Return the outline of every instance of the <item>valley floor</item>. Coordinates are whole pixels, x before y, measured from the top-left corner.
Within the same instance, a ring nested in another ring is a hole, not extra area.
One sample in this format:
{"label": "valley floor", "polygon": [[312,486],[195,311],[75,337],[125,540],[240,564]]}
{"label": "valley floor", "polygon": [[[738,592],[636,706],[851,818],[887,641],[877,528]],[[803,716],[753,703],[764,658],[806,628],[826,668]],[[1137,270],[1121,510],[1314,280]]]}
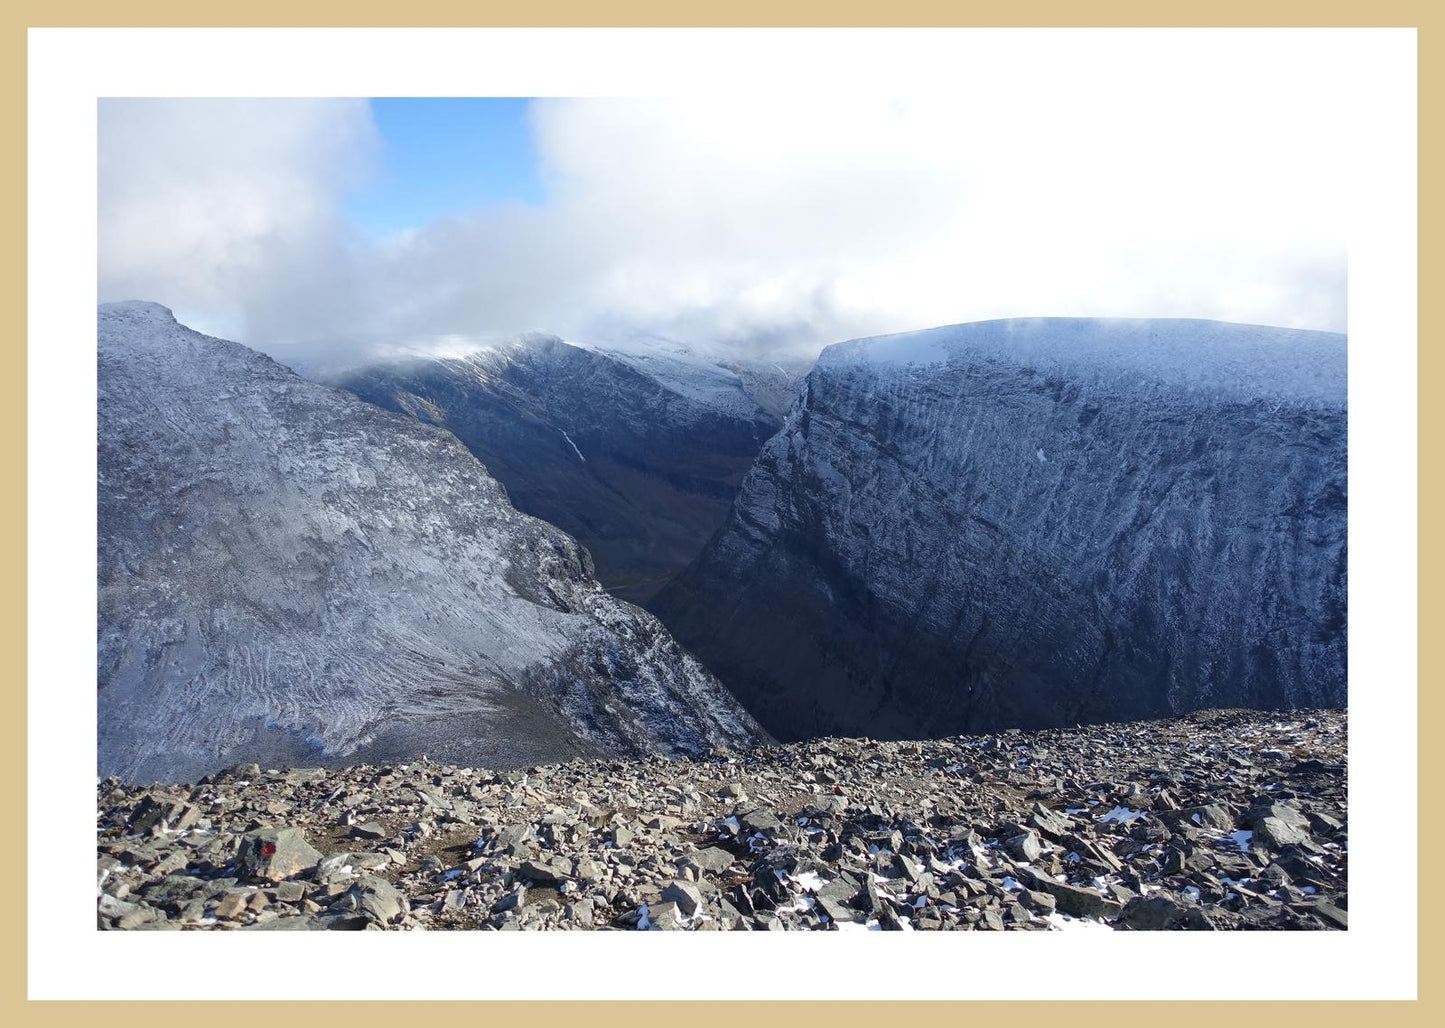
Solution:
{"label": "valley floor", "polygon": [[1148,722],[914,742],[827,739],[693,760],[589,761],[503,772],[445,766],[420,759],[404,766],[271,771],[248,765],[190,785],[125,786],[110,778],[98,788],[98,926],[103,929],[540,929],[965,930],[1340,929],[1347,927],[1346,712],[1226,710]]}

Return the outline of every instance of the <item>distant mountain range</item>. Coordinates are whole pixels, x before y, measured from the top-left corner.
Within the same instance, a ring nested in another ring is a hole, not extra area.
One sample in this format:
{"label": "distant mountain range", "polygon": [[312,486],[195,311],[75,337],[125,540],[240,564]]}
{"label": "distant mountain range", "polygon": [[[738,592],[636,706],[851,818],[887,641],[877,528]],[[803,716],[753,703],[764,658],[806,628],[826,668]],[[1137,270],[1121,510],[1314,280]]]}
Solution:
{"label": "distant mountain range", "polygon": [[726,516],[742,478],[766,439],[776,431],[809,362],[785,359],[780,363],[698,353],[675,344],[596,347],[572,344],[551,336],[531,335],[457,358],[413,358],[374,364],[328,379],[369,402],[451,430],[506,488],[517,508],[561,527],[589,549],[601,581],[617,596],[642,604],[698,554]]}
{"label": "distant mountain range", "polygon": [[103,304],[99,318],[99,771],[129,778],[191,778],[243,760],[276,766],[433,758],[496,768],[583,756],[674,754],[828,735],[912,738],[1154,717],[1213,707],[1338,707],[1346,704],[1346,337],[1333,334],[1186,320],[1035,319],[983,322],[836,344],[811,363],[748,358],[655,340],[602,347],[531,335],[458,357],[387,360],[315,383],[244,347],[189,331],[154,303]]}

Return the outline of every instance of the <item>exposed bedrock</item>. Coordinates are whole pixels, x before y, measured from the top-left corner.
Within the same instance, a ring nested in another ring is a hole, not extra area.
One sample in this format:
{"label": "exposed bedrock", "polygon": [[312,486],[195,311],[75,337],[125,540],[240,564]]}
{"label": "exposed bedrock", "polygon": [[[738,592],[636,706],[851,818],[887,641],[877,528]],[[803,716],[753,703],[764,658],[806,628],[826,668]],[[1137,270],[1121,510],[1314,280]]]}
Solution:
{"label": "exposed bedrock", "polygon": [[783,739],[839,733],[900,737],[1140,718],[1210,707],[1340,707],[1346,700],[1346,465],[1345,336],[1186,320],[1036,319],[979,323],[839,344],[824,351],[786,421],[749,471],[727,521],[696,563],[650,604],[679,639],[717,673],[768,729]]}
{"label": "exposed bedrock", "polygon": [[153,303],[104,304],[99,311],[98,540],[98,771],[132,780],[193,778],[229,764],[252,761],[273,766],[405,761],[419,756],[506,766],[578,756],[698,753],[713,745],[747,746],[761,738],[755,723],[709,673],[679,647],[653,616],[608,595],[596,580],[586,551],[559,529],[514,510],[500,486],[451,433],[376,408],[342,391],[308,382],[258,352],[190,331]]}

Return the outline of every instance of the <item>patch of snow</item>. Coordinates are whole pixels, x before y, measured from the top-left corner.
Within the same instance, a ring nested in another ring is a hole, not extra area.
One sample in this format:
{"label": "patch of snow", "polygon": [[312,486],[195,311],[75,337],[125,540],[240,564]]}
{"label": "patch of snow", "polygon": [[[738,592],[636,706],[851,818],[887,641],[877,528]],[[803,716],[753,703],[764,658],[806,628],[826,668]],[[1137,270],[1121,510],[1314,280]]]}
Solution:
{"label": "patch of snow", "polygon": [[746,418],[755,416],[759,408],[737,373],[722,366],[716,360],[682,344],[652,340],[599,344],[567,342],[572,346],[598,353],[624,364],[652,379],[664,388],[705,408],[724,411],[733,416]]}
{"label": "patch of snow", "polygon": [[1146,812],[1134,810],[1117,805],[1097,820],[1100,824],[1113,822],[1128,823],[1144,816]]}
{"label": "patch of snow", "polygon": [[824,879],[814,872],[806,872],[795,877],[794,881],[807,892],[816,892],[825,886],[829,880]]}
{"label": "patch of snow", "polygon": [[558,429],[558,430],[581,462],[586,463],[586,459],[569,435],[564,430]]}
{"label": "patch of snow", "polygon": [[1252,845],[1253,830],[1238,830],[1226,836],[1236,847],[1240,853],[1249,853]]}

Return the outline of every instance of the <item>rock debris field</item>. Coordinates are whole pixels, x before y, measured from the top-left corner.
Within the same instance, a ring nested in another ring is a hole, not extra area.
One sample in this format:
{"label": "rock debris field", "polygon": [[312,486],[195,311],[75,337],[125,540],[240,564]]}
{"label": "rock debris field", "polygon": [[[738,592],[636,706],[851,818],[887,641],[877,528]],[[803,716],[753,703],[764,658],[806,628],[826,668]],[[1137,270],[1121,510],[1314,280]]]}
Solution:
{"label": "rock debris field", "polygon": [[681,760],[582,761],[498,772],[417,760],[404,765],[270,771],[246,764],[189,784],[124,785],[111,778],[98,784],[98,927],[107,930],[1106,930],[1343,929],[1347,927],[1346,715],[1344,711],[1270,712],[1226,710],[1155,721],[912,742],[831,739]]}

